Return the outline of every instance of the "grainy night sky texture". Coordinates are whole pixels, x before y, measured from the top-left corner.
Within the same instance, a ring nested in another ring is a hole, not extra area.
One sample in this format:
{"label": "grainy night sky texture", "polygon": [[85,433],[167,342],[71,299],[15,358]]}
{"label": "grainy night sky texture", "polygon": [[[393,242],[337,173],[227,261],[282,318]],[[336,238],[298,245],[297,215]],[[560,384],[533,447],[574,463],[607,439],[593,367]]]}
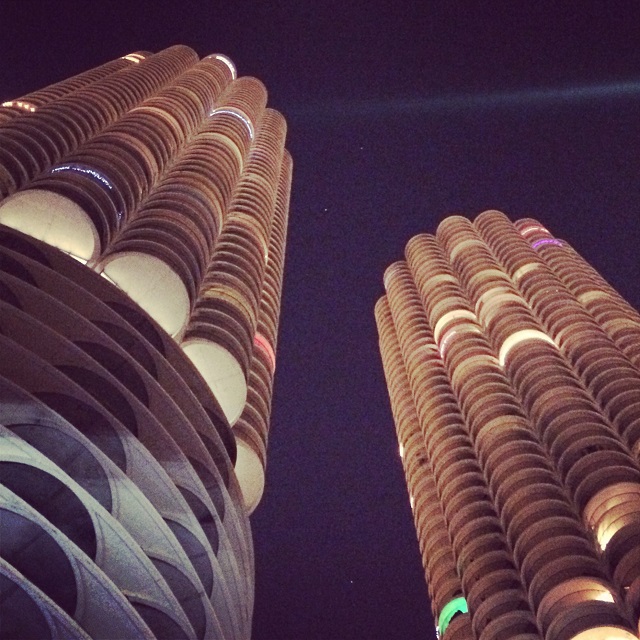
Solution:
{"label": "grainy night sky texture", "polygon": [[288,146],[294,158],[294,181],[266,494],[253,519],[257,564],[254,640],[430,640],[434,634],[377,346],[373,307],[381,293],[384,267],[402,256],[405,243],[416,233],[435,230],[437,223],[451,212],[473,216],[487,208],[499,208],[513,217],[537,217],[558,237],[566,239],[637,307],[640,302],[640,186],[640,47],[638,2],[474,2],[470,1],[368,2],[308,0],[239,2],[172,0],[130,3],[5,0],[0,5],[0,98],[9,99],[135,50],[157,51],[177,42],[190,45],[201,55],[222,51],[234,60],[241,75],[257,75],[270,91],[270,105],[284,112],[289,124]]}

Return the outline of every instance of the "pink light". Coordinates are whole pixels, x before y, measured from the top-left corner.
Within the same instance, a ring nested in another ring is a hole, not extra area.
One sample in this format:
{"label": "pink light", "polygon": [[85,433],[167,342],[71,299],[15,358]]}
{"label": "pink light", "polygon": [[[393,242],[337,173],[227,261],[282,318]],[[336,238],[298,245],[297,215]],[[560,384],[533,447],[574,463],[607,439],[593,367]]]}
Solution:
{"label": "pink light", "polygon": [[441,358],[444,358],[445,350],[447,345],[453,336],[457,333],[455,329],[451,329],[445,333],[440,342],[439,346],[439,350]]}
{"label": "pink light", "polygon": [[254,337],[254,346],[258,347],[266,356],[268,361],[270,370],[273,375],[275,371],[276,360],[274,351],[272,347],[264,336],[260,333],[256,333]]}

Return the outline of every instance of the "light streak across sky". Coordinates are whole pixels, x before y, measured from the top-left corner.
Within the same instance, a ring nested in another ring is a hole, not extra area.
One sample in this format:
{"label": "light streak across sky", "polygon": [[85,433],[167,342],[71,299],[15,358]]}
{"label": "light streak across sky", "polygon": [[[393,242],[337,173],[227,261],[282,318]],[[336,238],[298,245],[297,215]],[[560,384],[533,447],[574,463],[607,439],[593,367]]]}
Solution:
{"label": "light streak across sky", "polygon": [[512,108],[531,108],[551,106],[574,105],[578,103],[640,97],[640,80],[601,84],[548,88],[536,88],[480,93],[463,93],[425,97],[374,99],[358,101],[338,100],[321,103],[294,106],[286,111],[289,117],[337,116],[352,117],[381,117],[399,115],[418,115],[444,113],[450,111],[488,111]]}

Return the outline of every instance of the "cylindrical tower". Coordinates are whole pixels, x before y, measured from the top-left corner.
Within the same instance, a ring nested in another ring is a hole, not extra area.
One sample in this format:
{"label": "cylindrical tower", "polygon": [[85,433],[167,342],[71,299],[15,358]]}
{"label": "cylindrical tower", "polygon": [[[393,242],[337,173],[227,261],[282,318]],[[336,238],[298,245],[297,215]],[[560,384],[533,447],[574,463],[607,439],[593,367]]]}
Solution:
{"label": "cylindrical tower", "polygon": [[[216,53],[201,60],[187,47],[177,46],[155,55],[143,52],[130,55],[5,104],[0,114],[0,476],[0,638],[164,638],[245,640],[251,636],[254,578],[253,548],[248,517],[262,496],[291,181],[291,158],[284,148],[285,124],[281,115],[266,109],[266,90],[256,78],[237,78],[235,68],[227,57]],[[248,322],[233,324],[225,299],[249,305]],[[230,402],[224,381],[232,379],[240,367],[242,393]],[[228,358],[198,358],[199,351],[230,354]],[[199,308],[217,311],[201,320]],[[209,326],[194,338],[193,326]],[[236,433],[231,424],[243,415]]]}
{"label": "cylindrical tower", "polygon": [[[565,242],[556,239],[538,222],[528,219],[513,224],[500,212],[485,212],[473,223],[457,215],[440,224],[436,236],[417,236],[407,244],[407,263],[398,263],[386,271],[385,284],[392,314],[382,314],[383,302],[376,309],[392,407],[409,402],[420,424],[427,461],[433,470],[440,509],[445,517],[434,536],[448,532],[454,554],[467,552],[457,541],[461,531],[473,532],[471,563],[457,560],[456,570],[467,601],[474,638],[525,637],[495,625],[509,614],[498,607],[522,587],[534,628],[517,632],[548,639],[600,640],[637,638],[640,613],[640,492],[639,439],[640,379],[637,362],[639,317]],[[485,564],[481,581],[487,593],[469,587],[474,563],[495,555],[499,546],[516,579],[510,584],[501,582],[502,573]],[[399,347],[398,366],[407,371],[404,385],[389,377],[390,344],[395,339]],[[484,622],[487,604],[495,599],[491,633]],[[457,430],[440,416],[458,414]],[[394,415],[399,433],[403,418],[394,407]],[[445,544],[433,553],[444,553]]]}

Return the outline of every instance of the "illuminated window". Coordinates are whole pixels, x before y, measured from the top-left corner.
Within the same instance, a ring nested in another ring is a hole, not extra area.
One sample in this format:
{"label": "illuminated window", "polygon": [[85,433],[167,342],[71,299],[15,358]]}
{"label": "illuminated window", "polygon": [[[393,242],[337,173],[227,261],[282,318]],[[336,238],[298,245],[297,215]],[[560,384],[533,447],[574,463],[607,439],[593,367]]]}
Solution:
{"label": "illuminated window", "polygon": [[438,346],[441,358],[444,358],[447,347],[455,335],[463,333],[473,333],[480,334],[481,330],[474,324],[469,323],[465,323],[447,331],[443,336]]}
{"label": "illuminated window", "polygon": [[478,246],[484,248],[484,244],[480,239],[474,238],[470,238],[457,243],[451,250],[449,258],[453,263],[457,255],[469,247]]}
{"label": "illuminated window", "polygon": [[240,119],[245,125],[248,130],[250,139],[254,140],[253,139],[255,134],[253,125],[247,115],[242,112],[241,110],[234,107],[223,107],[219,108],[215,108],[210,112],[209,116],[212,117],[216,114],[223,114],[235,116],[235,117]]}
{"label": "illuminated window", "polygon": [[434,328],[434,340],[438,343],[439,336],[443,328],[451,321],[461,318],[465,318],[473,320],[476,320],[476,316],[473,312],[463,309],[458,309],[444,314],[437,322]]}
{"label": "illuminated window", "polygon": [[447,346],[453,337],[456,333],[455,328],[445,333],[439,345],[439,349],[441,357],[444,358],[445,351]]}
{"label": "illuminated window", "polygon": [[524,329],[516,332],[507,338],[503,343],[499,353],[499,362],[500,366],[504,366],[506,357],[512,348],[521,342],[533,340],[540,340],[556,346],[552,339],[542,331],[530,329]]}
{"label": "illuminated window", "polygon": [[100,182],[110,190],[114,189],[109,180],[100,173],[98,171],[77,163],[68,164],[55,167],[50,170],[51,173],[56,173],[66,171],[72,171],[88,175]]}
{"label": "illuminated window", "polygon": [[203,59],[212,58],[220,61],[226,65],[230,71],[234,81],[237,77],[237,72],[235,66],[231,60],[226,56],[222,54],[212,54]]}
{"label": "illuminated window", "polygon": [[523,276],[531,271],[541,267],[543,265],[540,263],[528,263],[517,269],[513,275],[513,281],[518,282]]}
{"label": "illuminated window", "polygon": [[600,290],[594,290],[592,291],[588,291],[578,296],[578,300],[581,304],[585,305],[593,300],[598,299],[609,299],[612,297],[604,291]]}
{"label": "illuminated window", "polygon": [[115,286],[119,288],[120,288],[118,284],[110,277],[103,271],[99,273],[101,276]]}
{"label": "illuminated window", "polygon": [[572,640],[634,640],[638,636],[619,627],[607,626],[599,626],[597,627],[593,627],[573,636]]}
{"label": "illuminated window", "polygon": [[68,255],[74,259],[82,264],[86,265],[87,264],[87,260],[86,259],[79,256],[72,254],[74,253],[67,252]]}
{"label": "illuminated window", "polygon": [[491,321],[500,310],[504,303],[515,303],[525,307],[525,304],[521,297],[505,286],[499,286],[491,289],[480,297],[476,305],[476,310],[481,321],[485,326]]}
{"label": "illuminated window", "polygon": [[35,106],[29,103],[21,101],[10,101],[2,103],[2,107],[7,107],[9,108],[14,107],[31,112],[35,112],[36,108]]}
{"label": "illuminated window", "polygon": [[621,482],[609,486],[601,490],[592,497],[584,508],[584,515],[587,522],[594,533],[601,549],[605,550],[610,541],[629,519],[635,518],[640,511],[640,486],[631,482]]}
{"label": "illuminated window", "polygon": [[140,62],[145,59],[145,56],[139,53],[134,53],[123,56],[120,58],[122,59],[136,63],[136,64]]}
{"label": "illuminated window", "polygon": [[[85,175],[91,178],[102,186],[107,188],[109,191],[114,192],[114,185],[106,178],[104,174],[86,165],[79,163],[69,163],[51,168],[49,173],[54,174],[69,171]],[[119,222],[123,216],[123,210],[118,206],[116,212]]]}

